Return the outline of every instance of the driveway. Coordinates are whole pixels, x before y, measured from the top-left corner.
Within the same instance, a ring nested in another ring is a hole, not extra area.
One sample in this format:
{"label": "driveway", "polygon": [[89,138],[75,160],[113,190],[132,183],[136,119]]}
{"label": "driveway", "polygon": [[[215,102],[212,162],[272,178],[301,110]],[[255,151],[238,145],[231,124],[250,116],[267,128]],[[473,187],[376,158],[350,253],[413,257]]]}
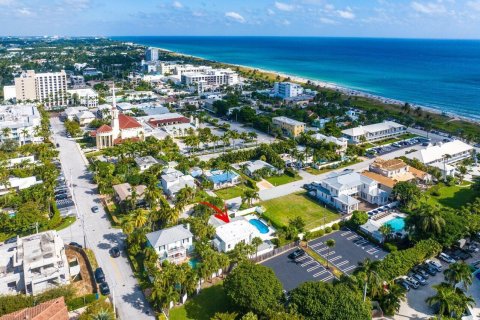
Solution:
{"label": "driveway", "polygon": [[[109,249],[114,246],[125,247],[125,236],[121,230],[112,228],[106,213],[101,205],[96,186],[90,182],[91,176],[74,140],[64,137],[63,124],[56,118],[51,118],[54,136],[54,142],[59,144],[60,158],[67,182],[73,187],[73,194],[77,207],[77,221],[71,226],[59,232],[66,243],[73,241],[77,242],[93,250],[100,265],[104,271],[112,293],[112,297],[115,303],[120,319],[154,319],[154,317],[146,314],[146,312],[152,313],[148,303],[135,278],[125,253],[120,258],[112,258],[109,253]],[[99,212],[93,214],[90,207],[99,206]]]}
{"label": "driveway", "polygon": [[261,264],[270,268],[274,271],[275,274],[282,284],[285,290],[289,291],[297,287],[301,284],[308,281],[332,281],[334,277],[332,273],[315,260],[308,254],[298,258],[295,261],[288,258],[288,255],[296,249],[295,248],[288,251],[261,263]]}

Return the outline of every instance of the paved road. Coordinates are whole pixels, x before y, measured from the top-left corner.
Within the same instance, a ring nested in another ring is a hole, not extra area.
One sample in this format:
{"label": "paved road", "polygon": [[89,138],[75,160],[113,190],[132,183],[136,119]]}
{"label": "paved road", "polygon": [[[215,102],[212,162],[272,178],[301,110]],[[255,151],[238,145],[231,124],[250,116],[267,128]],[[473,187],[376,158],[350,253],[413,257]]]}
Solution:
{"label": "paved road", "polygon": [[[78,210],[78,220],[70,227],[59,232],[66,243],[73,241],[83,244],[86,240],[86,246],[95,252],[99,265],[103,268],[113,296],[120,319],[154,319],[154,317],[146,314],[146,312],[153,314],[134,276],[124,251],[121,257],[113,259],[109,254],[109,249],[114,246],[124,247],[125,236],[120,229],[112,228],[107,216],[101,205],[96,189],[96,185],[90,183],[90,175],[81,154],[74,141],[63,136],[63,125],[56,117],[51,119],[55,142],[60,145],[60,159],[68,183],[71,183]],[[92,213],[90,208],[97,204],[100,209],[98,213]]]}
{"label": "paved road", "polygon": [[[305,184],[307,184],[324,179],[333,172],[338,172],[347,169],[352,169],[356,171],[360,171],[367,170],[369,166],[375,159],[368,159],[361,162],[338,170],[332,171],[317,175],[313,175],[308,173],[304,171],[300,171],[300,175],[301,175],[303,179],[269,189],[259,191],[259,196],[262,201],[268,200],[280,197],[296,192],[303,191],[302,186]],[[418,150],[424,148],[420,145],[416,145],[406,149],[397,150],[388,154],[382,155],[382,158],[387,159],[391,159],[405,155],[405,152],[413,149]]]}

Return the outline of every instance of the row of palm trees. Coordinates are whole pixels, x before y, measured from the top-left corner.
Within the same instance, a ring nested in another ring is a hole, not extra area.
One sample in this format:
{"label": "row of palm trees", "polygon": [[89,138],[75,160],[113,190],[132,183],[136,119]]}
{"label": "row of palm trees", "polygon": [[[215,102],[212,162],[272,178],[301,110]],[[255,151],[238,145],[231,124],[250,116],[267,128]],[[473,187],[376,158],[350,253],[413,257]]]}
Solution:
{"label": "row of palm trees", "polygon": [[189,132],[189,135],[184,137],[184,143],[191,148],[191,151],[194,152],[194,148],[200,149],[200,145],[206,146],[210,143],[213,143],[214,152],[215,152],[219,142],[222,142],[223,148],[225,152],[226,145],[231,144],[235,150],[236,144],[236,140],[241,139],[247,142],[251,142],[256,140],[258,136],[255,132],[239,132],[235,130],[229,130],[221,136],[219,136],[212,134],[210,128],[205,128],[203,129],[198,129],[198,133],[197,135],[193,132]]}

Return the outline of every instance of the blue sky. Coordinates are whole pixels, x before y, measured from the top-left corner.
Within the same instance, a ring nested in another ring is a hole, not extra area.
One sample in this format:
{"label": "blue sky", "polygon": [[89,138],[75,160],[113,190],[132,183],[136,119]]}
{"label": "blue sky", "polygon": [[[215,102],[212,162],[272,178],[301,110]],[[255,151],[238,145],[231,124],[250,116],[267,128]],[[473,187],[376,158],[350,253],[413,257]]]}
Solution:
{"label": "blue sky", "polygon": [[123,35],[257,35],[387,37],[428,38],[480,38],[480,0],[358,0],[354,1],[338,0],[282,0],[276,1],[260,0],[131,0],[0,0],[0,35],[96,35],[100,36]]}

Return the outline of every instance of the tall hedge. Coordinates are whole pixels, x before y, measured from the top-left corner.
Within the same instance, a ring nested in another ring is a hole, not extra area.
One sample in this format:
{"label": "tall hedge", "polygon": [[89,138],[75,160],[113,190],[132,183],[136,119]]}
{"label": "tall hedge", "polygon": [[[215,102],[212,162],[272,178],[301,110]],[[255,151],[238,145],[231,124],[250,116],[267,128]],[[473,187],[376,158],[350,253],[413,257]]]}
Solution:
{"label": "tall hedge", "polygon": [[382,278],[388,280],[392,280],[400,276],[407,274],[410,269],[416,265],[424,262],[425,260],[437,255],[441,252],[442,246],[436,241],[431,239],[419,241],[414,247],[401,251],[392,252],[388,255],[380,262],[379,273]]}

